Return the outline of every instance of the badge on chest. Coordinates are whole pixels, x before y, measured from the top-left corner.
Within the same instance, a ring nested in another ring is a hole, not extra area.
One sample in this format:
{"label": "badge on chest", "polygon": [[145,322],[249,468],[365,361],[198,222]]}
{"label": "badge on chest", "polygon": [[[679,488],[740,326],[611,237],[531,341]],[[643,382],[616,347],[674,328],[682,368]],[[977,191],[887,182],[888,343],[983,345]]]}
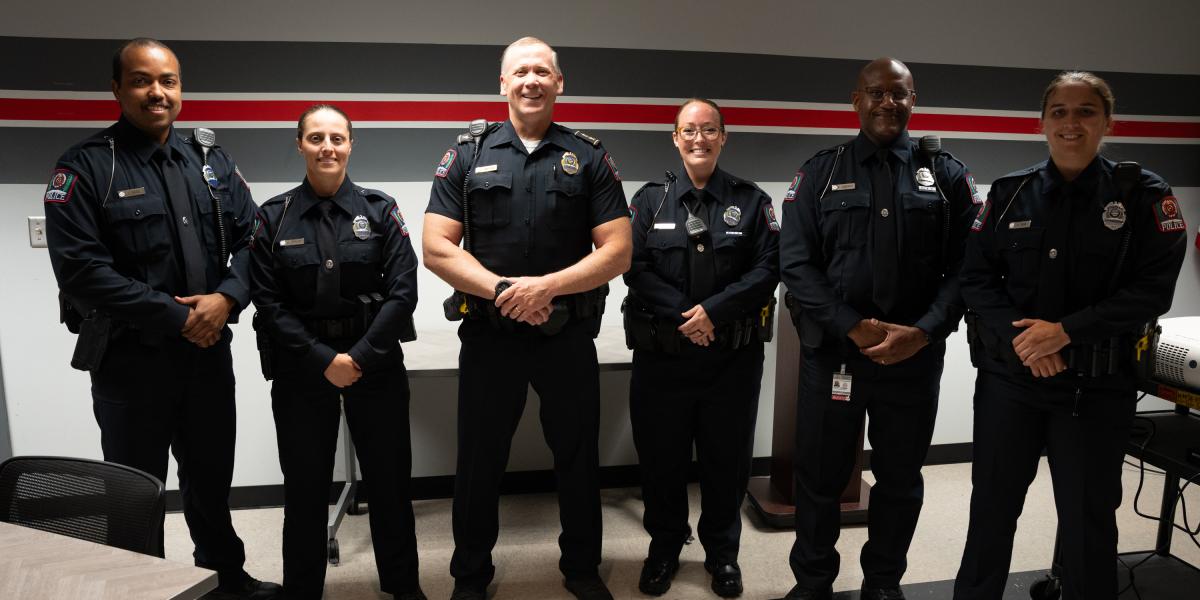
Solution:
{"label": "badge on chest", "polygon": [[356,238],[360,240],[367,240],[370,236],[371,230],[369,221],[365,215],[357,215],[352,222],[352,231]]}

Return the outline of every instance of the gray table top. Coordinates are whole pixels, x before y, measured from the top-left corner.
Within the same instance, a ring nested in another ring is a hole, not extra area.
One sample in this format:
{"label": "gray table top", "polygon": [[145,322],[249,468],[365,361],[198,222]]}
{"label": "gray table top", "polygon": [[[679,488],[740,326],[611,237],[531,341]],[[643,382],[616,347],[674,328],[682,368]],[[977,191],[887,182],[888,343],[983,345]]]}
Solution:
{"label": "gray table top", "polygon": [[[457,377],[460,342],[455,329],[420,330],[416,341],[403,344],[404,361],[410,377]],[[602,326],[601,331],[595,342],[600,370],[605,371],[627,370],[631,368],[632,351],[626,348],[623,327],[616,325]]]}

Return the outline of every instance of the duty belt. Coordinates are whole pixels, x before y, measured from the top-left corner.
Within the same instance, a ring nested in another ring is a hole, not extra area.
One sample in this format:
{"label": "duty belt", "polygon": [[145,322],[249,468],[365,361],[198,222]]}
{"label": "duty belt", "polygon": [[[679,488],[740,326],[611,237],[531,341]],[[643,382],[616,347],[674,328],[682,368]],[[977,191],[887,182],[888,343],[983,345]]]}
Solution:
{"label": "duty belt", "polygon": [[334,319],[302,319],[303,323],[310,333],[322,339],[355,339],[361,336],[365,331],[361,318],[355,317],[346,317]]}
{"label": "duty belt", "polygon": [[[677,354],[692,342],[678,330],[677,326],[658,317],[638,299],[630,296],[622,303],[627,347],[631,349],[650,350],[673,354]],[[748,345],[753,341],[769,342],[773,337],[773,320],[776,301],[774,297],[756,312],[733,320],[714,329],[714,341],[709,347],[719,349],[735,349]]]}
{"label": "duty belt", "polygon": [[[583,293],[567,295],[555,298],[552,303],[553,310],[548,321],[536,328],[546,335],[556,335],[569,321],[600,317],[604,313],[605,300],[609,290],[608,285],[604,283],[601,287]],[[485,320],[494,327],[506,331],[516,331],[519,321],[503,316],[493,300],[456,292],[452,299],[462,319]]]}

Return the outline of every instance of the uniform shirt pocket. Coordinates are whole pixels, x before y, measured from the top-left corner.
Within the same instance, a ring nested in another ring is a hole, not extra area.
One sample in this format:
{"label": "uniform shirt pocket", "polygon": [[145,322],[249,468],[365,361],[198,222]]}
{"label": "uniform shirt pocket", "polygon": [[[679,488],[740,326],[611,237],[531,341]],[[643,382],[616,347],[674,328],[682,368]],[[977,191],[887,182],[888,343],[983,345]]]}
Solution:
{"label": "uniform shirt pocket", "polygon": [[865,190],[829,192],[821,202],[821,230],[826,243],[833,239],[837,249],[851,249],[867,245],[868,221],[871,203],[870,192]]}
{"label": "uniform shirt pocket", "polygon": [[901,205],[904,210],[904,244],[910,255],[928,260],[936,258],[939,253],[943,234],[939,215],[943,207],[941,200],[936,194],[911,192],[901,194]]}
{"label": "uniform shirt pocket", "polygon": [[308,307],[312,305],[315,291],[317,273],[322,261],[317,244],[311,242],[294,246],[276,246],[274,253],[276,262],[283,275],[281,279],[286,283],[289,292],[286,296],[295,299],[298,306]]}
{"label": "uniform shirt pocket", "polygon": [[1032,291],[1037,285],[1040,268],[1042,240],[1045,228],[1027,228],[1016,230],[1002,230],[997,237],[997,250],[1007,269],[1007,281],[1014,290]]}
{"label": "uniform shirt pocket", "polygon": [[587,231],[591,229],[589,221],[588,200],[583,182],[578,176],[569,176],[556,172],[548,175],[546,187],[549,198],[553,205],[551,209],[551,228],[555,230],[569,230],[574,229]]}
{"label": "uniform shirt pocket", "polygon": [[119,243],[125,252],[142,262],[150,262],[160,259],[169,252],[172,240],[172,233],[168,222],[169,216],[162,198],[155,194],[148,193],[142,197],[112,200],[105,206],[106,217]]}
{"label": "uniform shirt pocket", "polygon": [[651,257],[655,273],[667,281],[672,283],[681,289],[685,282],[687,270],[686,260],[688,241],[685,231],[677,229],[652,229],[647,233],[646,248]]}
{"label": "uniform shirt pocket", "polygon": [[511,222],[512,198],[512,172],[491,172],[480,174],[473,174],[469,177],[467,191],[469,201],[470,219],[472,227],[493,228],[506,226]]}

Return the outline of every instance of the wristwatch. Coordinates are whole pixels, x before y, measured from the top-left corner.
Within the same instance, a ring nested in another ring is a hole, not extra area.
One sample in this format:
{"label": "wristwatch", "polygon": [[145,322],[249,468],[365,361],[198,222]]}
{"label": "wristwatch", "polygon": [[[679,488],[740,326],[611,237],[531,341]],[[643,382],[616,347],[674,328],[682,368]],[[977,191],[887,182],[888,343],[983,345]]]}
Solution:
{"label": "wristwatch", "polygon": [[494,298],[498,298],[502,293],[512,285],[512,282],[506,279],[501,279],[496,285],[494,291]]}

